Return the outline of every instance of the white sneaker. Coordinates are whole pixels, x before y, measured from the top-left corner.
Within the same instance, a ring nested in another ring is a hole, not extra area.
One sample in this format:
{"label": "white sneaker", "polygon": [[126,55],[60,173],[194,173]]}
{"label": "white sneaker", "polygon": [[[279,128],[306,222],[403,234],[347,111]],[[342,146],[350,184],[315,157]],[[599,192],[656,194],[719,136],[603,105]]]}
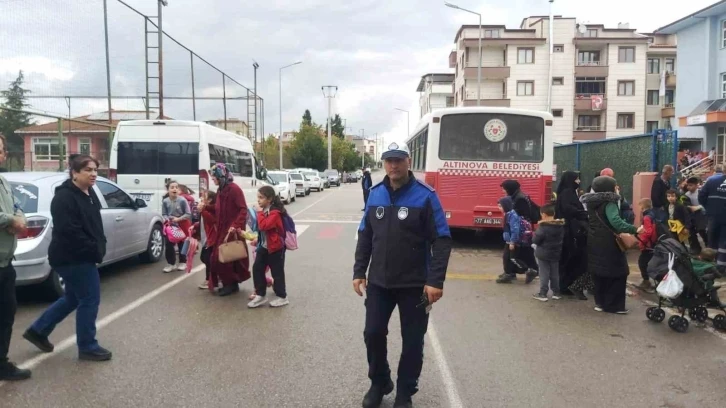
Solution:
{"label": "white sneaker", "polygon": [[202,282],[198,287],[200,289],[208,289],[208,282],[206,281]]}
{"label": "white sneaker", "polygon": [[289,302],[288,298],[278,298],[270,302],[270,307],[280,307],[285,306],[289,304]]}
{"label": "white sneaker", "polygon": [[186,263],[181,263],[177,266],[177,270],[181,271],[185,271],[187,267]]}
{"label": "white sneaker", "polygon": [[260,306],[261,306],[267,302],[267,298],[266,297],[258,296],[256,295],[254,299],[247,304],[248,308],[256,308]]}
{"label": "white sneaker", "polygon": [[163,270],[164,273],[172,273],[170,272],[174,271],[175,267],[174,265],[167,265]]}

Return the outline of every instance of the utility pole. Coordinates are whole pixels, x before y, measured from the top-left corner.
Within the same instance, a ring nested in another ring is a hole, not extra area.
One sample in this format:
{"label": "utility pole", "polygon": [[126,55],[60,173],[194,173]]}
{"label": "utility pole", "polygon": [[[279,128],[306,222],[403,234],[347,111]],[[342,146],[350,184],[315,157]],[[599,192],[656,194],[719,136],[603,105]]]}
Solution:
{"label": "utility pole", "polygon": [[259,68],[259,64],[253,60],[254,76],[254,104],[255,108],[254,109],[255,115],[254,122],[255,126],[254,133],[254,146],[258,141],[258,117],[259,119],[258,110],[258,104],[257,81],[257,69]]}
{"label": "utility pole", "polygon": [[[108,118],[109,126],[112,126],[112,103],[111,98],[112,96],[111,91],[110,68],[109,43],[108,30],[107,5],[107,0],[103,0],[104,18],[105,49],[106,76],[107,86],[107,100]],[[113,129],[109,127],[108,143],[109,151],[109,158],[113,139]],[[69,108],[69,120],[70,118],[70,98],[68,102]],[[70,119],[69,121],[69,127],[70,125]]]}
{"label": "utility pole", "polygon": [[332,169],[332,109],[332,100],[337,94],[338,87],[333,85],[328,85],[321,88],[323,92],[324,97],[328,99],[328,152],[327,169]]}
{"label": "utility pole", "polygon": [[162,10],[163,6],[168,6],[168,0],[158,0],[158,15],[157,13],[158,20],[158,67],[159,75],[158,73],[159,89],[159,119],[163,119],[164,115],[163,88],[163,54],[162,47],[163,39],[162,16]]}
{"label": "utility pole", "polygon": [[549,14],[549,78],[548,92],[547,99],[547,112],[551,113],[552,93],[553,71],[554,49],[554,32],[553,27],[554,23],[553,10],[553,4],[554,0],[549,0],[549,7],[550,5]]}

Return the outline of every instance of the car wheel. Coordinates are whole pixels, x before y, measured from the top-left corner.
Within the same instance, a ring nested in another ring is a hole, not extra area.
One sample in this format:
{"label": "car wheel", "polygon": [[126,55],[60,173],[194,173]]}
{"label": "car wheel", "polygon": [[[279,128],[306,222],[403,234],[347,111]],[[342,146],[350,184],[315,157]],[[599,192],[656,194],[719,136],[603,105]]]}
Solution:
{"label": "car wheel", "polygon": [[146,251],[140,255],[141,260],[146,263],[154,263],[158,262],[161,258],[164,250],[164,242],[162,234],[161,225],[156,223],[152,229],[149,239]]}
{"label": "car wheel", "polygon": [[54,301],[61,297],[65,295],[65,284],[63,279],[56,271],[52,270],[47,278],[41,285],[44,293],[49,301]]}

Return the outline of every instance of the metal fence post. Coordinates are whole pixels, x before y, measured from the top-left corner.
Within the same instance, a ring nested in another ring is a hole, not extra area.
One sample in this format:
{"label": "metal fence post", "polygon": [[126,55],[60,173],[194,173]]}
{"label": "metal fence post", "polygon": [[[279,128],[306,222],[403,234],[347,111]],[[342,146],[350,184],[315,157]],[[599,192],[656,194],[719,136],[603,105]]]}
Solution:
{"label": "metal fence post", "polygon": [[576,171],[579,171],[580,169],[580,162],[581,148],[580,150],[581,145],[580,144],[576,144],[576,148],[575,167]]}
{"label": "metal fence post", "polygon": [[58,140],[59,150],[59,171],[63,173],[64,169],[63,163],[64,161],[64,150],[65,145],[63,135],[63,128],[62,119],[59,118],[57,121]]}
{"label": "metal fence post", "polygon": [[658,139],[657,130],[652,131],[651,140],[651,171],[657,171],[657,151],[658,151],[657,147]]}
{"label": "metal fence post", "polygon": [[677,169],[678,159],[679,143],[678,138],[678,131],[676,130],[672,131],[673,149],[672,166],[676,169]]}
{"label": "metal fence post", "polygon": [[196,121],[196,108],[195,87],[194,66],[194,55],[190,50],[190,60],[191,74],[192,96],[193,118],[194,121]]}

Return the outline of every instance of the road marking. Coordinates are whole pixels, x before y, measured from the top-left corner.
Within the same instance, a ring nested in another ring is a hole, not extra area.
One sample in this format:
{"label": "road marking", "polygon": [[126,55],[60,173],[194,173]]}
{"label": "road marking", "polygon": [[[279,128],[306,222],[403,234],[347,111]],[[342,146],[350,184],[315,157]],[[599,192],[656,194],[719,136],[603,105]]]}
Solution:
{"label": "road marking", "polygon": [[[192,269],[190,273],[184,274],[139,298],[114,312],[97,321],[96,327],[98,332],[113,322],[129,313],[173,287],[200,271],[204,270],[206,265],[202,264]],[[76,336],[74,335],[65,339],[56,345],[53,353],[43,353],[20,364],[19,367],[26,369],[32,369],[44,361],[58,354],[63,352],[76,344]],[[0,388],[6,383],[0,381]]]}
{"label": "road marking", "polygon": [[441,375],[443,384],[446,391],[449,403],[449,407],[454,408],[462,408],[463,406],[456,384],[445,357],[434,324],[433,319],[429,318],[428,330],[427,330],[433,351],[434,357]]}
{"label": "road marking", "polygon": [[296,234],[299,238],[310,226],[308,225],[296,225]]}
{"label": "road marking", "polygon": [[306,211],[319,203],[327,198],[332,196],[332,194],[326,194],[325,196],[316,201],[310,205],[290,216],[293,218],[294,218],[298,215]]}
{"label": "road marking", "polygon": [[498,277],[497,275],[487,274],[473,274],[451,273],[446,273],[446,280],[477,280],[492,281],[497,279]]}
{"label": "road marking", "polygon": [[331,226],[326,226],[320,230],[317,236],[318,239],[337,239],[341,234],[343,230],[343,225],[333,225]]}

